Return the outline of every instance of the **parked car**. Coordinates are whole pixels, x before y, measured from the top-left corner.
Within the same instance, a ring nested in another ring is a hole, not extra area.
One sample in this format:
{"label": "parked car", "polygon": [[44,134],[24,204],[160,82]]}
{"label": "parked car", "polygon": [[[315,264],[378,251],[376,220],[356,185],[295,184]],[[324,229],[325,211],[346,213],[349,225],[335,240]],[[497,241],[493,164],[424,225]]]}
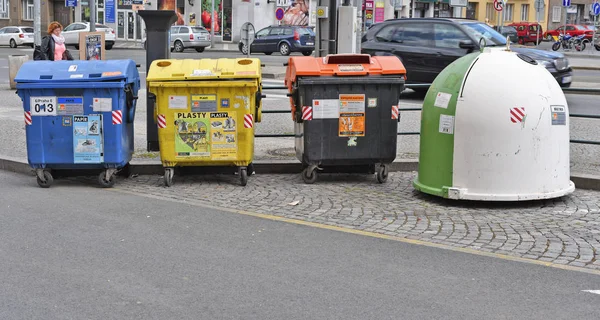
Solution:
{"label": "parked car", "polygon": [[193,48],[198,52],[202,52],[211,45],[211,35],[204,27],[198,26],[172,26],[170,30],[170,43],[171,51],[182,52],[187,48]]}
{"label": "parked car", "polygon": [[32,27],[24,26],[8,26],[0,29],[0,45],[7,45],[13,48],[17,48],[17,46],[25,45],[33,47],[34,39],[34,31]]}
{"label": "parked car", "polygon": [[[388,20],[369,30],[362,38],[361,52],[375,56],[397,55],[403,63],[407,71],[407,84],[430,84],[444,68],[459,58],[480,49],[480,45],[485,42],[485,47],[499,47],[506,46],[506,38],[485,23],[466,19],[428,18],[414,18],[410,19],[398,19]],[[562,87],[569,87],[572,81],[572,69],[562,53],[552,52],[529,48],[512,46],[511,50],[528,56],[547,68]]]}
{"label": "parked car", "polygon": [[530,42],[537,43],[542,41],[543,32],[543,28],[539,23],[535,22],[519,22],[510,24],[508,25],[516,28],[518,37],[518,43],[524,45]]}
{"label": "parked car", "polygon": [[[311,55],[315,48],[315,34],[311,27],[301,26],[270,26],[256,32],[254,41],[251,45],[250,52],[253,53],[259,52],[268,55],[278,51],[281,55],[287,56],[292,52],[300,52],[306,56]],[[239,49],[243,54],[247,54],[247,48],[240,40]]]}
{"label": "parked car", "polygon": [[[576,37],[576,36],[585,35],[585,39],[592,41],[593,35],[593,30],[590,30],[583,26],[571,24],[566,24],[566,33],[569,35]],[[544,33],[544,38],[549,41],[554,41],[553,37],[557,37],[565,32],[565,26],[563,25],[553,30],[549,30]]]}
{"label": "parked car", "polygon": [[[86,22],[76,22],[71,24],[64,28],[62,35],[64,36],[66,45],[73,46],[77,49],[79,49],[79,41],[80,33],[85,32],[90,32],[90,24]],[[96,24],[95,26],[96,32],[105,32],[105,46],[106,50],[111,50],[115,43],[115,33],[113,29],[105,25],[101,24]]]}
{"label": "parked car", "polygon": [[497,26],[493,28],[505,37],[505,38],[508,37],[512,43],[517,43],[519,39],[518,38],[518,33],[516,28],[512,26],[507,26],[499,27],[501,26]]}

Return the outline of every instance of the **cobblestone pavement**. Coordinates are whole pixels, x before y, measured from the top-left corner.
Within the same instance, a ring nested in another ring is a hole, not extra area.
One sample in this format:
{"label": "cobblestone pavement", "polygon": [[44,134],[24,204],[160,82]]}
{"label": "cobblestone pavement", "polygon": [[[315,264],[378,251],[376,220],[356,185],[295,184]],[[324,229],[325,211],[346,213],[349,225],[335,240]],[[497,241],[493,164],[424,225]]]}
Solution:
{"label": "cobblestone pavement", "polygon": [[457,202],[424,195],[414,190],[411,183],[416,173],[391,173],[387,183],[379,185],[373,175],[322,174],[314,185],[305,185],[299,175],[280,175],[266,174],[252,175],[246,187],[240,187],[237,175],[207,175],[187,176],[175,175],[174,184],[171,188],[164,187],[162,176],[141,176],[118,181],[116,188],[133,192],[184,201],[189,200],[200,201],[212,206],[243,210],[406,238],[560,264],[600,270],[597,252],[600,248],[600,192],[584,190],[578,190],[570,196],[552,200],[508,203],[474,202]]}

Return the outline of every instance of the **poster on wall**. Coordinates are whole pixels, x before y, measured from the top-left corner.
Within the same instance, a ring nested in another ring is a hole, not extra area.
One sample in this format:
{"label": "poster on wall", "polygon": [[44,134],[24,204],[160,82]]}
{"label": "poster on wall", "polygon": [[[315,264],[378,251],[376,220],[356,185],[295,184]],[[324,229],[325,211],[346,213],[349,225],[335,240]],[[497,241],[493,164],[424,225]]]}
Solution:
{"label": "poster on wall", "polygon": [[105,60],[105,48],[104,44],[105,40],[105,32],[81,32],[79,41],[80,53],[80,60]]}
{"label": "poster on wall", "polygon": [[290,6],[285,9],[284,17],[281,21],[283,25],[288,25],[307,26],[309,23],[309,0],[291,0]]}
{"label": "poster on wall", "polygon": [[183,13],[183,8],[176,8],[176,1],[174,0],[158,0],[158,10],[172,10],[176,12],[178,18],[176,23],[174,24],[179,25],[184,25],[185,21]]}

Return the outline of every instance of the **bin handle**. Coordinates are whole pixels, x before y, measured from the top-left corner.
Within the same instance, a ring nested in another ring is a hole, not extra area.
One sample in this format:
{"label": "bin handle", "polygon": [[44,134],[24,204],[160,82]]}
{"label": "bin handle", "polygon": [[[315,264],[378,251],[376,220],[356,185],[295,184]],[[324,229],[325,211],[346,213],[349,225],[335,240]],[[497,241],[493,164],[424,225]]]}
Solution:
{"label": "bin handle", "polygon": [[138,98],[138,96],[135,96],[132,89],[131,90],[131,85],[126,85],[124,90],[126,95],[126,105],[128,109],[128,114],[127,123],[133,123],[134,121],[135,114],[136,108],[136,101]]}

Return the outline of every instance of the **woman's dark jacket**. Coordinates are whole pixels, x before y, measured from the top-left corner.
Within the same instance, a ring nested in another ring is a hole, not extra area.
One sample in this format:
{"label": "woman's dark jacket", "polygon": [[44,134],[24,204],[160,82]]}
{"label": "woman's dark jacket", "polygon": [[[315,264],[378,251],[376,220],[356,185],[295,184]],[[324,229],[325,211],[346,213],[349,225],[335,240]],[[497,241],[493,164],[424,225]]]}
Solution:
{"label": "woman's dark jacket", "polygon": [[[41,48],[36,46],[34,50],[34,60],[50,60],[54,61],[55,41],[51,35],[47,35],[42,38]],[[73,58],[68,50],[65,50],[63,56],[63,60],[73,60]]]}

